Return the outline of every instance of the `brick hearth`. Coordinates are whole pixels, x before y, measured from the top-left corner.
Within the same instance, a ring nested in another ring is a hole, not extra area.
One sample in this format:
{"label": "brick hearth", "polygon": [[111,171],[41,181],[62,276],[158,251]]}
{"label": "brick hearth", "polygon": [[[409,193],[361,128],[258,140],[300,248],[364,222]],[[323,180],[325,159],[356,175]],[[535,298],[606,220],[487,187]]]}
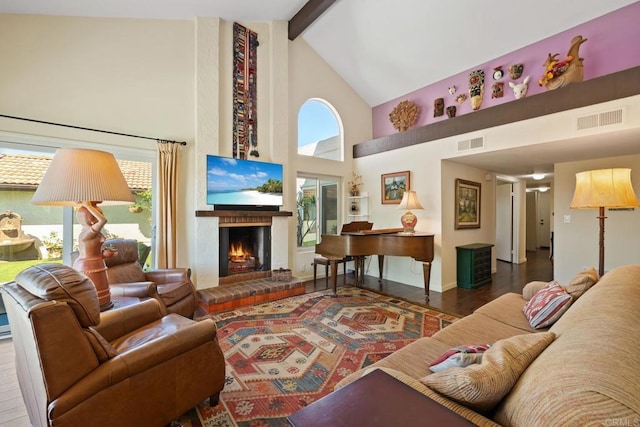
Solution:
{"label": "brick hearth", "polygon": [[197,317],[211,313],[225,311],[235,309],[241,307],[275,300],[305,293],[305,285],[303,281],[294,277],[289,281],[274,281],[271,277],[268,271],[269,276],[220,285],[209,289],[202,289],[197,291],[199,306],[196,313]]}

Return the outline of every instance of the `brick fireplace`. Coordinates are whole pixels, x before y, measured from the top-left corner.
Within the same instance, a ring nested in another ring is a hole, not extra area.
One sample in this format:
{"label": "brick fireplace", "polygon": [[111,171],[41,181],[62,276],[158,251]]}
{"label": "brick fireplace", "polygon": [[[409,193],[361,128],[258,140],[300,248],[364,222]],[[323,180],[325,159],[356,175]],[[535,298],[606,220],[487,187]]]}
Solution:
{"label": "brick fireplace", "polygon": [[240,274],[271,270],[271,226],[258,225],[238,226],[223,226],[222,223],[219,227],[219,274],[220,278]]}
{"label": "brick fireplace", "polygon": [[[197,283],[198,289],[266,277],[272,269],[289,268],[288,239],[289,219],[293,212],[281,211],[197,210],[196,217],[200,217],[197,236],[216,236],[211,239],[198,238],[199,252],[198,250]],[[243,246],[242,254],[234,252],[238,242]],[[232,242],[237,242],[233,251],[231,247]]]}

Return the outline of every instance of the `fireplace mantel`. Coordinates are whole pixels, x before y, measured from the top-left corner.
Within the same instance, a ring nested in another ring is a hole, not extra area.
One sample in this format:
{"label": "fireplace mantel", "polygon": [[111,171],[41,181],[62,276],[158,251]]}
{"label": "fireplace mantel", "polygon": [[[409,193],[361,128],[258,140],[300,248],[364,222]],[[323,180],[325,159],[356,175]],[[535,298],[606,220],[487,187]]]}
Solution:
{"label": "fireplace mantel", "polygon": [[289,211],[257,211],[229,210],[212,210],[210,211],[196,210],[196,217],[215,217],[219,218],[219,223],[221,227],[227,227],[255,225],[271,225],[273,217],[289,217],[293,215],[293,213]]}
{"label": "fireplace mantel", "polygon": [[238,217],[249,218],[258,217],[291,216],[294,214],[290,211],[255,211],[233,210],[196,210],[196,217]]}
{"label": "fireplace mantel", "polygon": [[[198,250],[195,254],[198,258],[198,268],[196,282],[197,289],[217,286],[225,282],[225,278],[220,276],[220,249],[219,244],[222,228],[237,227],[262,227],[269,226],[271,231],[270,251],[271,255],[271,269],[286,268],[290,265],[289,242],[290,229],[289,219],[293,216],[293,212],[287,211],[232,210],[195,210],[195,216],[204,219],[196,221],[197,235],[203,237],[195,239]],[[225,277],[240,277],[238,275]]]}

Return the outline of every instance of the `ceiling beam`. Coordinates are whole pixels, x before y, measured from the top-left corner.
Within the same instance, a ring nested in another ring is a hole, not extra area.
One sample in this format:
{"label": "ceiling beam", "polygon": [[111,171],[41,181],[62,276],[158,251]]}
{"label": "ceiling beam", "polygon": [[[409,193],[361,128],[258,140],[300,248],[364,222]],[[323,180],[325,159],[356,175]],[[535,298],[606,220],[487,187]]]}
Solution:
{"label": "ceiling beam", "polygon": [[288,38],[292,41],[298,36],[331,6],[337,0],[310,0],[288,21]]}

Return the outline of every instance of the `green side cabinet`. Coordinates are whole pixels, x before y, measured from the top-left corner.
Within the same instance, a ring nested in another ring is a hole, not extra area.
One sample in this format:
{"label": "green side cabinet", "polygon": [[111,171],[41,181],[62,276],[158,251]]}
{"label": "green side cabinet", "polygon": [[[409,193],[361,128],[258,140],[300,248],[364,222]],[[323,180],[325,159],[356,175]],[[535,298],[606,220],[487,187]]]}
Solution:
{"label": "green side cabinet", "polygon": [[476,288],[484,284],[491,282],[491,249],[494,245],[492,244],[476,243],[457,247],[457,286],[463,288],[471,289]]}

